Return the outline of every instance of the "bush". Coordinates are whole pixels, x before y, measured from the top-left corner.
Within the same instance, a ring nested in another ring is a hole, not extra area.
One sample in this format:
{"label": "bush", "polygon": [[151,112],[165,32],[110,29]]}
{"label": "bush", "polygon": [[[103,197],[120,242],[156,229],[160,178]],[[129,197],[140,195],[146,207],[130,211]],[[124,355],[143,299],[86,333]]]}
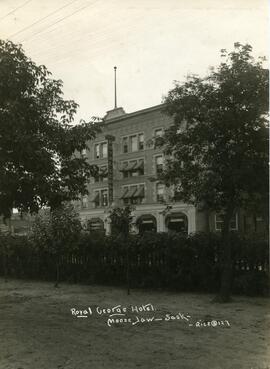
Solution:
{"label": "bush", "polygon": [[[142,235],[130,235],[126,236],[120,233],[110,236],[81,232],[70,238],[70,246],[61,248],[59,259],[62,280],[73,282],[96,283],[114,285],[126,285],[127,251],[129,252],[131,287],[158,288],[167,288],[182,291],[196,291],[215,292],[219,290],[220,272],[219,266],[221,238],[215,234],[198,233],[187,236],[176,234],[146,232]],[[55,257],[52,251],[44,246],[41,240],[34,242],[35,238],[17,237],[9,235],[0,237],[0,250],[1,274],[17,277],[55,280]],[[268,245],[266,241],[247,240],[239,235],[233,233],[232,238],[234,269],[233,292],[248,295],[264,295],[268,288],[267,270],[268,266]],[[45,240],[48,238],[45,231]]]}

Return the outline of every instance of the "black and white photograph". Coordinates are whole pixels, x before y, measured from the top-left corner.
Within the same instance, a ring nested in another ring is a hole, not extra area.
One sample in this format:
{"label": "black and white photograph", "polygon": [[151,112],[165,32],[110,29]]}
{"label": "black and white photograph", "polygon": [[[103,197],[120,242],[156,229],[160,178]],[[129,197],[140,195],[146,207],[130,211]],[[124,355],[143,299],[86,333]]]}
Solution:
{"label": "black and white photograph", "polygon": [[265,0],[46,0],[0,0],[0,369],[270,369],[269,185],[269,3]]}

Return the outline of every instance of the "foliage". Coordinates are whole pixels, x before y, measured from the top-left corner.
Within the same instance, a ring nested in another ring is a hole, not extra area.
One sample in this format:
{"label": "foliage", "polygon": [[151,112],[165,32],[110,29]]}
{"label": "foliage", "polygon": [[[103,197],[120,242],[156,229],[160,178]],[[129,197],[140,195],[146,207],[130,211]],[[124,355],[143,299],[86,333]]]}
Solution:
{"label": "foliage", "polygon": [[131,228],[131,223],[133,218],[132,213],[133,208],[131,206],[127,206],[123,208],[118,207],[111,210],[109,217],[111,221],[111,225],[112,231],[113,234],[117,234],[122,233],[126,235],[128,234]]}
{"label": "foliage", "polygon": [[236,43],[233,51],[229,53],[224,49],[221,56],[226,59],[205,78],[190,76],[184,84],[176,83],[175,88],[170,91],[165,99],[167,113],[174,117],[174,124],[166,133],[164,142],[166,155],[173,153],[174,157],[169,162],[164,177],[166,183],[175,183],[177,187],[177,193],[184,201],[202,205],[213,210],[222,210],[230,208],[245,207],[256,204],[263,203],[268,190],[267,176],[268,170],[268,130],[267,125],[268,103],[268,71],[263,68],[262,60],[255,62],[251,54],[252,49],[250,45],[243,45]]}
{"label": "foliage", "polygon": [[268,180],[268,90],[269,86],[268,77],[268,72],[263,66],[263,60],[255,61],[251,54],[252,49],[250,45],[243,45],[235,42],[233,51],[229,53],[225,50],[221,51],[223,60],[217,69],[212,68],[209,75],[204,78],[196,76],[191,76],[182,84],[176,83],[175,88],[170,91],[165,99],[166,106],[165,111],[174,118],[174,123],[166,132],[165,136],[159,144],[163,145],[168,160],[165,172],[160,176],[167,185],[174,184],[177,198],[202,208],[223,213],[223,230],[222,273],[220,301],[229,301],[232,266],[230,236],[229,232],[230,222],[234,214],[238,208],[245,208],[267,214]]}
{"label": "foliage", "polygon": [[[121,233],[113,236],[105,236],[81,232],[79,236],[74,239],[69,247],[63,248],[60,260],[61,274],[61,280],[76,282],[115,285],[126,285],[126,250],[129,249],[130,267],[130,281],[131,287],[155,288],[164,288],[182,291],[189,291],[216,292],[219,286],[220,276],[220,261],[221,239],[220,235],[214,234],[199,233],[188,236],[174,234],[146,232],[142,235],[132,235],[126,236]],[[232,292],[253,295],[263,295],[267,293],[268,284],[267,275],[269,255],[269,244],[265,241],[248,240],[239,235],[235,234],[232,239],[233,276]],[[13,237],[9,235],[6,239],[9,249],[6,274],[16,277],[24,277],[51,280],[55,278],[55,253],[47,252],[44,246],[34,247],[34,242],[24,237]],[[0,273],[5,274],[1,268],[4,252],[0,236]]]}
{"label": "foliage", "polygon": [[95,169],[87,161],[83,155],[75,155],[87,148],[86,142],[92,139],[99,129],[98,119],[94,117],[90,122],[80,121],[79,125],[74,125],[74,118],[78,106],[73,100],[64,100],[62,91],[63,81],[50,78],[51,74],[44,65],[38,66],[28,57],[24,53],[20,45],[16,45],[9,41],[0,41],[0,181],[0,214],[10,218],[12,207],[29,213],[37,212],[43,205],[57,207],[64,201],[75,199],[81,194],[87,194],[87,181]]}
{"label": "foliage", "polygon": [[32,242],[40,251],[47,252],[52,255],[60,256],[73,251],[77,244],[82,228],[79,215],[71,204],[67,203],[56,209],[49,212],[48,211],[36,216],[33,224],[31,238]]}

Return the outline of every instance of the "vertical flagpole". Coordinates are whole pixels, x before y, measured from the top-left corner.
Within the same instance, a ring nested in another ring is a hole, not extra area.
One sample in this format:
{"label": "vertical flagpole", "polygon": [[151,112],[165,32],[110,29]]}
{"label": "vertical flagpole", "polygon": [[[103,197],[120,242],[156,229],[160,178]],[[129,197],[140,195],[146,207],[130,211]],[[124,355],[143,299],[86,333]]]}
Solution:
{"label": "vertical flagpole", "polygon": [[117,68],[118,67],[114,66],[114,88],[115,92],[114,90],[115,94],[115,105],[114,107],[116,110],[117,106],[117,95],[116,80],[116,72]]}

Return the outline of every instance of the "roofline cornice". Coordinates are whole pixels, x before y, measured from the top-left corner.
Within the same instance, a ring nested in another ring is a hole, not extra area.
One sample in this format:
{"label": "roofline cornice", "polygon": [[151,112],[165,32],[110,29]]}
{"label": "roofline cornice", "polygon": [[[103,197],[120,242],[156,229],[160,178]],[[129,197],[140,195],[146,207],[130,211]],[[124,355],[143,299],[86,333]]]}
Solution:
{"label": "roofline cornice", "polygon": [[167,104],[164,103],[157,105],[130,113],[127,113],[121,116],[106,120],[105,121],[105,125],[125,120],[135,116],[147,113],[153,111],[157,110],[161,110]]}

